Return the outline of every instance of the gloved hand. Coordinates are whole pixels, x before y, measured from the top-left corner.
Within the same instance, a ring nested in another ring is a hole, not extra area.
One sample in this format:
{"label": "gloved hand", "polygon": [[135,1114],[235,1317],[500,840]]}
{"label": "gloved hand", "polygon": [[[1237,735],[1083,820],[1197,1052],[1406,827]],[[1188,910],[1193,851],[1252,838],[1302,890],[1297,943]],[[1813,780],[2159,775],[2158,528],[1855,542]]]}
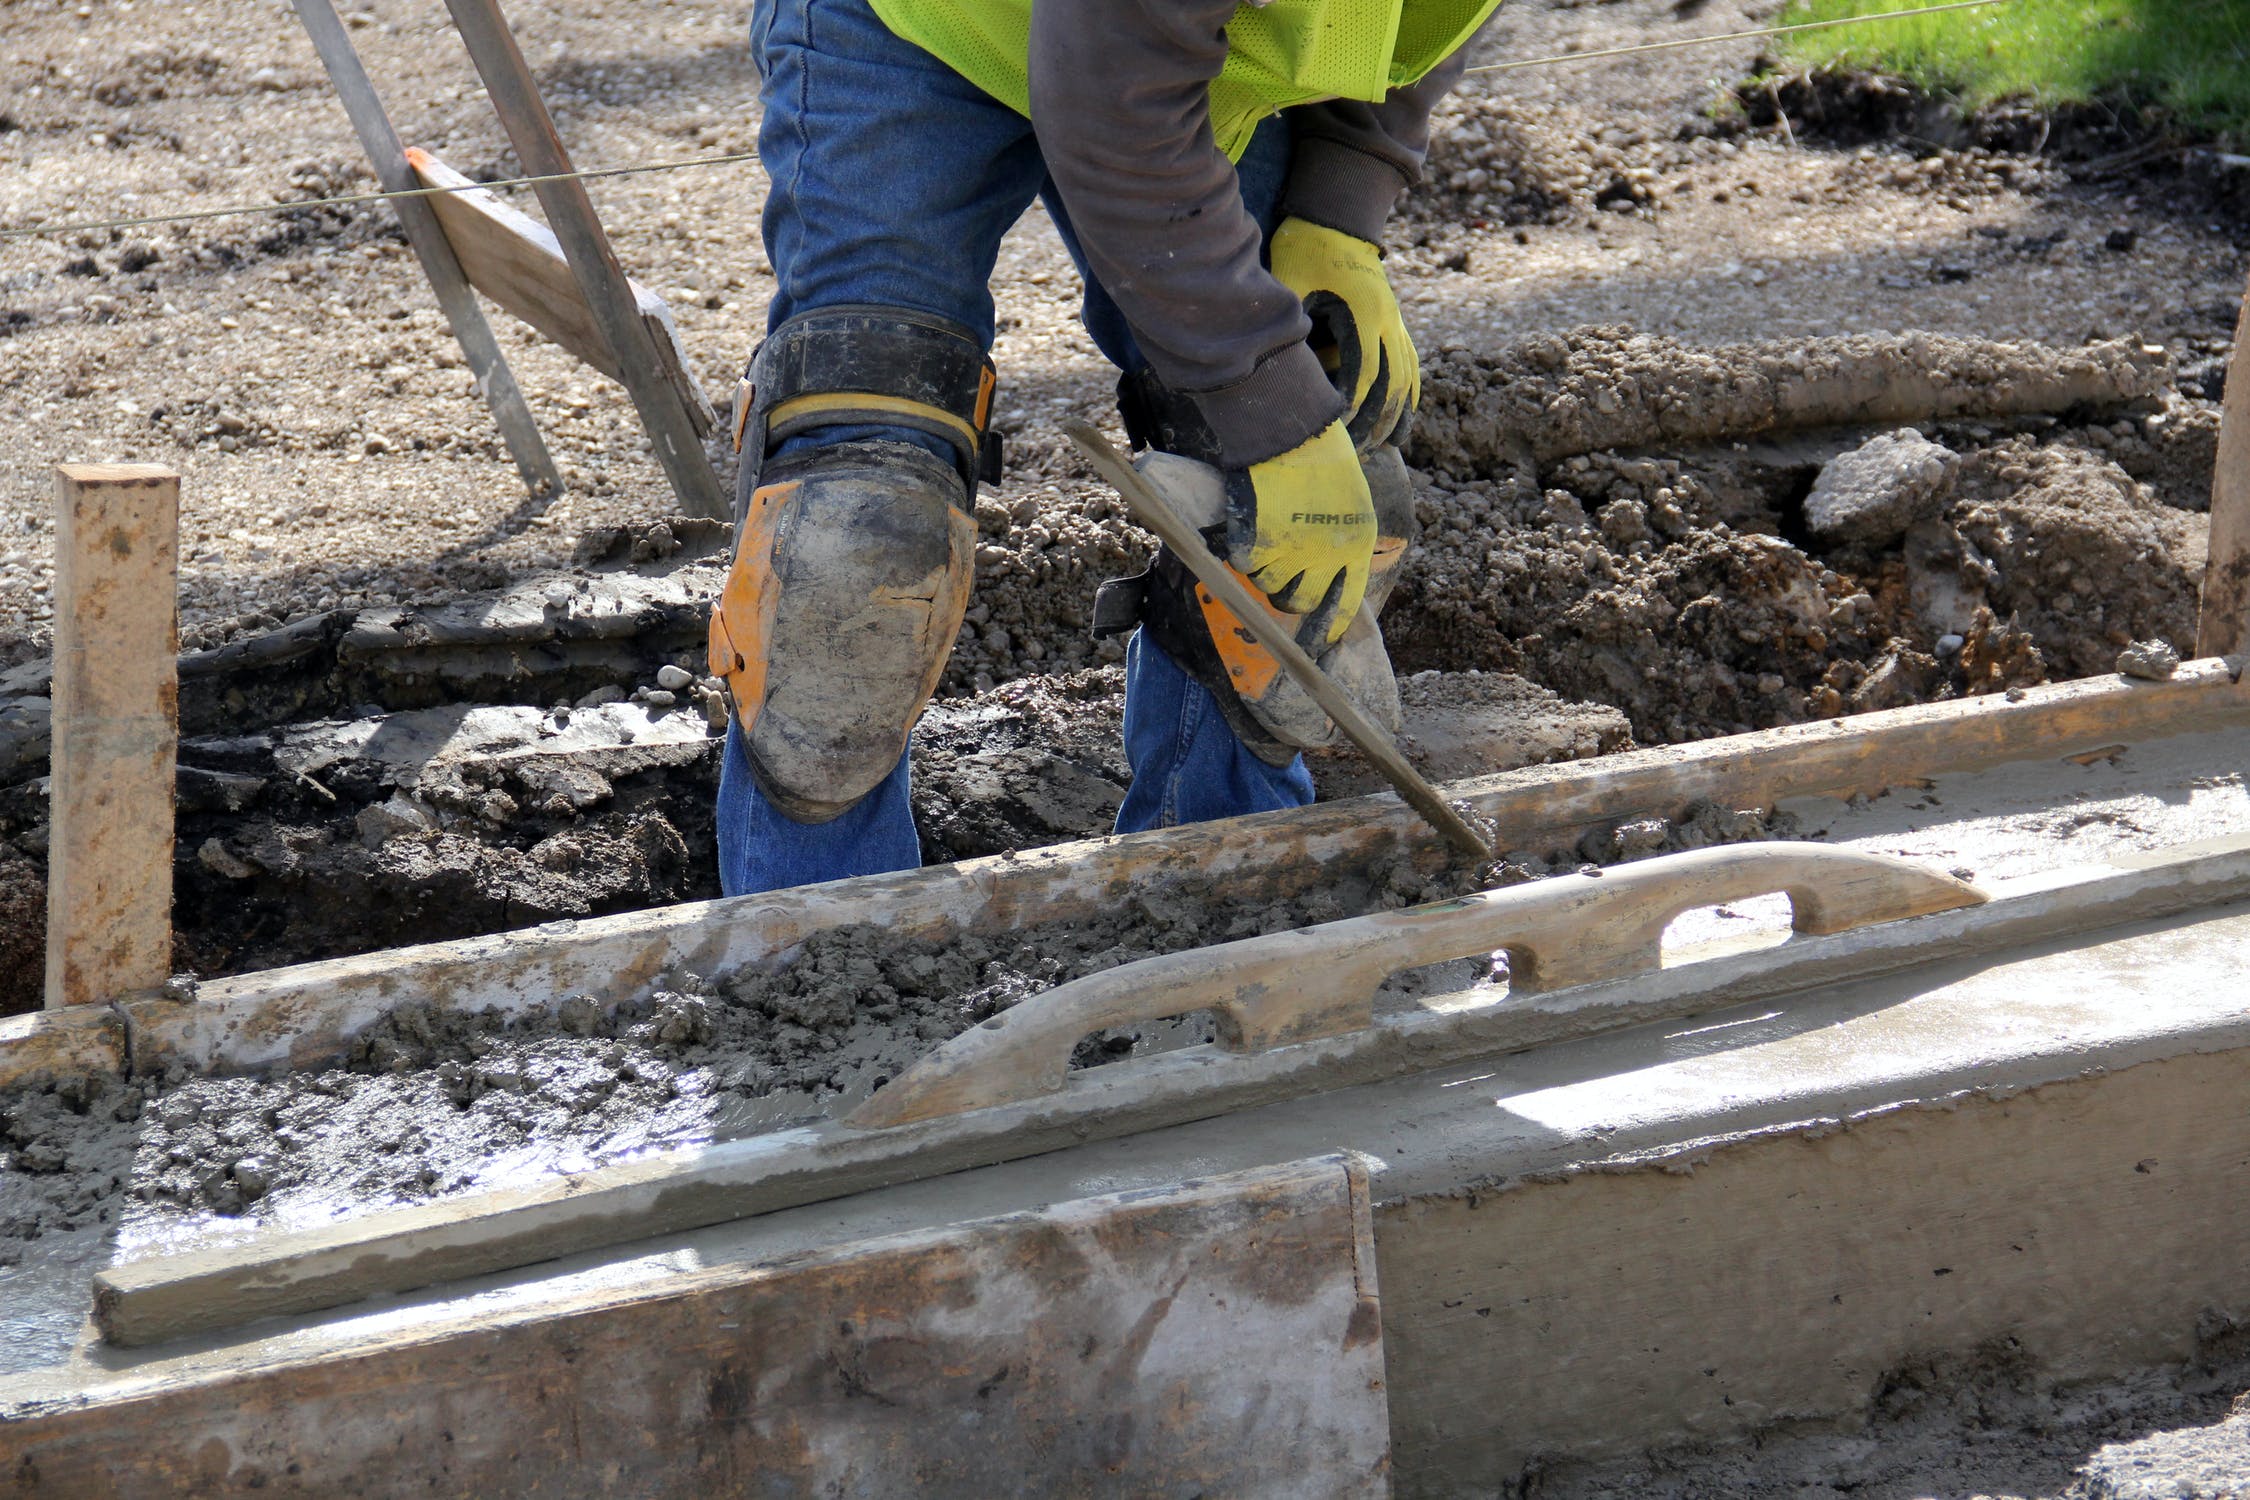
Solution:
{"label": "gloved hand", "polygon": [[1403,440],[1405,426],[1418,405],[1420,393],[1419,359],[1384,271],[1377,245],[1293,216],[1277,226],[1268,248],[1274,277],[1301,297],[1315,327],[1310,342],[1351,406],[1347,421],[1351,438],[1361,451]]}
{"label": "gloved hand", "polygon": [[1355,616],[1366,591],[1377,529],[1370,488],[1351,438],[1340,418],[1298,447],[1263,462],[1227,473],[1229,561],[1285,613],[1306,617],[1300,637],[1313,652],[1341,638]]}

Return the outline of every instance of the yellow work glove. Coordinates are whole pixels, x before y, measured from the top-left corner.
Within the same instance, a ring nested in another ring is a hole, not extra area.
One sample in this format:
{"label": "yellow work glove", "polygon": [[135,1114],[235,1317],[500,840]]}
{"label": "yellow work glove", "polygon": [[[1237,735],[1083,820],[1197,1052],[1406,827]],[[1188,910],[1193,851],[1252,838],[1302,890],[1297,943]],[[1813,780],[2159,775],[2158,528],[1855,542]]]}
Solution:
{"label": "yellow work glove", "polygon": [[1313,652],[1341,638],[1357,612],[1366,590],[1377,529],[1370,489],[1351,438],[1340,418],[1299,447],[1227,475],[1229,560],[1284,613],[1304,617],[1299,638]]}
{"label": "yellow work glove", "polygon": [[1315,328],[1309,341],[1350,405],[1347,420],[1351,438],[1363,452],[1403,438],[1403,425],[1419,405],[1420,364],[1395,295],[1384,272],[1380,249],[1368,241],[1297,218],[1286,218],[1274,232],[1269,247],[1272,275],[1301,298]]}

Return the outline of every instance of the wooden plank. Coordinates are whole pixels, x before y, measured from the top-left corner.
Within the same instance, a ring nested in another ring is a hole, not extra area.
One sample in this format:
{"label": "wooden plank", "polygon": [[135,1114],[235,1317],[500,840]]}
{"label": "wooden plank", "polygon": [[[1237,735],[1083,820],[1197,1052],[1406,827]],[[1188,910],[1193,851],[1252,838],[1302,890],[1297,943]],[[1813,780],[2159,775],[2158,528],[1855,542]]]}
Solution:
{"label": "wooden plank", "polygon": [[[1090,911],[1132,893],[1158,894],[1185,881],[1226,880],[1247,899],[1283,900],[1407,853],[1434,866],[1444,855],[1412,810],[1384,795],[845,881],[328,960],[206,982],[192,1008],[156,1002],[133,1007],[136,1068],[223,1072],[330,1064],[364,1028],[408,998],[448,1008],[516,1013],[549,1006],[557,995],[582,991],[607,1003],[642,998],[667,970],[719,976],[772,960],[816,932],[857,922],[880,922],[907,939],[1001,931]],[[2250,722],[2250,694],[2224,661],[2194,661],[2161,683],[2110,676],[1998,695],[1931,704],[1452,782],[1444,789],[1500,823],[1504,847],[1574,841],[1585,831],[1636,817],[1676,815],[1698,799],[1743,808],[1797,796],[1875,794],[1901,781]],[[43,1055],[29,1043],[38,1018],[0,1019],[0,1086],[44,1076]]]}
{"label": "wooden plank", "polygon": [[[560,494],[561,479],[519,387],[473,295],[454,252],[427,199],[393,198],[391,205],[471,369],[526,487],[537,497]],[[401,192],[421,185],[343,25],[328,0],[293,0],[297,14],[311,39],[385,192]]]}
{"label": "wooden plank", "polygon": [[[409,147],[404,155],[417,182],[453,190],[428,200],[470,283],[504,309],[535,328],[608,378],[624,382],[553,232],[426,151]],[[716,415],[687,365],[687,357],[668,305],[655,293],[628,278],[633,303],[646,328],[662,375],[691,415],[699,437],[715,429]]]}
{"label": "wooden plank", "polygon": [[2167,851],[2132,869],[2099,866],[2004,886],[1987,904],[1670,967],[1652,975],[1495,1000],[1461,1009],[1392,1012],[1364,1030],[1246,1053],[1199,1046],[1073,1074],[1057,1094],[873,1131],[830,1122],[644,1156],[512,1187],[113,1266],[95,1275],[94,1320],[110,1341],[132,1346],[414,1288],[1000,1162],[1511,1053],[1939,963],[2197,910],[2250,896],[2250,836],[2210,849]]}
{"label": "wooden plank", "polygon": [[818,1251],[773,1263],[676,1273],[552,1306],[408,1326],[353,1350],[219,1371],[73,1407],[59,1402],[6,1423],[12,1493],[36,1496],[199,1493],[269,1484],[291,1493],[555,1496],[1033,1494],[1376,1496],[1386,1492],[1388,1440],[1378,1293],[1365,1166],[1331,1156]]}
{"label": "wooden plank", "polygon": [[48,1008],[104,1002],[160,990],[171,972],[171,912],[177,729],[177,472],[154,465],[70,465],[57,469],[51,813],[45,1001]]}
{"label": "wooden plank", "polygon": [[731,508],[704,453],[691,410],[663,372],[661,357],[637,309],[632,288],[597,217],[583,181],[577,177],[527,64],[495,0],[447,0],[448,9],[527,174],[550,178],[535,187],[547,219],[581,291],[595,325],[679,501],[690,515],[725,520]]}
{"label": "wooden plank", "polygon": [[2208,657],[2250,655],[2250,295],[2246,295],[2240,314],[2224,395],[2210,505],[2209,549],[2198,624],[2197,655]]}

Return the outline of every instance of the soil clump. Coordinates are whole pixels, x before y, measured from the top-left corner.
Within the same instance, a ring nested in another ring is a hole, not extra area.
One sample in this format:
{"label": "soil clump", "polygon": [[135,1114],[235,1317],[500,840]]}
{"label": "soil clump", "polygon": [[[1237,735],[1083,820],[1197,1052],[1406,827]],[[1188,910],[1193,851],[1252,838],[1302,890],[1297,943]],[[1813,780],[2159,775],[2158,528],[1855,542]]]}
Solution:
{"label": "soil clump", "polygon": [[[2209,484],[2166,489],[2180,465],[2157,457],[2187,428],[2169,406],[2079,426],[2049,416],[1951,417],[1922,431],[1881,424],[1791,430],[1803,402],[1789,370],[1851,367],[1870,380],[1891,360],[1934,388],[1997,378],[1990,361],[2051,373],[2115,406],[2150,388],[2130,349],[2086,350],[2051,362],[2038,351],[1982,349],[1944,340],[1688,351],[1623,330],[1597,329],[1434,361],[1414,445],[1423,540],[1406,564],[1384,627],[1399,667],[1512,671],[1567,698],[1616,705],[1641,743],[1666,743],[2110,671],[2120,647],[2143,638],[2192,649]],[[1728,391],[1742,438],[1726,443],[1662,442],[1706,420],[1694,392]],[[1861,522],[1823,526],[1824,486],[1854,489]],[[1577,450],[1592,437],[1616,433],[1661,445]],[[1912,452],[1911,472],[1869,464],[1866,453]],[[1854,407],[1849,396],[1817,406],[1823,417]]]}

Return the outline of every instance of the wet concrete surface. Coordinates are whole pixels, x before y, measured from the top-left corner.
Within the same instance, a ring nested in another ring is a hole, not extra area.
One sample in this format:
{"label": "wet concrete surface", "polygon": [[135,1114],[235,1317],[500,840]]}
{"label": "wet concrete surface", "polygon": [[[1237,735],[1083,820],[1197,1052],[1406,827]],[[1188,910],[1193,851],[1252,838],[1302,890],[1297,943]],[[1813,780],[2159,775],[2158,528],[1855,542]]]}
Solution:
{"label": "wet concrete surface", "polygon": [[[606,1012],[587,997],[558,996],[550,1010],[513,1021],[407,1005],[363,1035],[340,1067],[251,1078],[144,1077],[129,1081],[67,1080],[0,1099],[9,1155],[0,1190],[0,1272],[43,1311],[13,1330],[20,1358],[52,1357],[85,1308],[85,1274],[110,1260],[524,1181],[656,1149],[750,1134],[846,1109],[940,1040],[1052,985],[1141,957],[1443,896],[1480,883],[1471,869],[1432,880],[1403,868],[1277,906],[1231,904],[1218,891],[1131,902],[1102,917],[932,945],[858,927],[818,935],[775,972],[670,976],[648,1001]],[[1709,808],[1681,823],[1653,819],[1595,831],[1572,850],[1518,851],[1481,878],[1508,882],[1686,847],[1781,834],[1916,858],[1989,883],[2250,828],[2250,787],[2224,764],[2239,731],[2210,731],[2069,759],[2027,762],[1862,799],[1793,801],[1770,815]],[[1789,925],[1786,898],[1775,896],[1696,910],[1674,922],[1666,947],[1674,961],[1781,940]],[[1493,959],[1397,977],[1383,1003],[1460,1005],[1504,994],[1505,962]],[[1090,1067],[1209,1039],[1203,1017],[1089,1037],[1074,1061]]]}

